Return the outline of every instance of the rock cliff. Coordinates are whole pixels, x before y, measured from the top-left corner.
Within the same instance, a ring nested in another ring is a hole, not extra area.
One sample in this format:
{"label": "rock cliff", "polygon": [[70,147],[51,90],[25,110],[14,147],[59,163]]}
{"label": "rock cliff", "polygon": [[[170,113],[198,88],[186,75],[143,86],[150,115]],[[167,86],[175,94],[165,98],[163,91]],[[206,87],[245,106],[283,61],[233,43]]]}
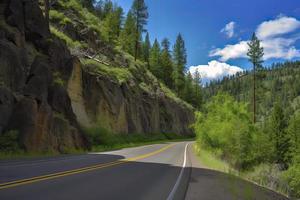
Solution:
{"label": "rock cliff", "polygon": [[[18,142],[20,146],[28,151],[54,151],[65,152],[72,150],[86,148],[90,146],[81,128],[99,126],[117,134],[128,134],[133,133],[148,134],[165,132],[186,135],[193,135],[189,126],[194,121],[193,109],[187,104],[179,99],[167,88],[160,83],[146,68],[142,63],[135,62],[118,51],[105,46],[94,31],[88,29],[82,33],[83,26],[78,28],[74,23],[84,26],[84,22],[77,19],[62,27],[53,20],[51,28],[63,28],[63,33],[75,41],[79,41],[90,53],[106,48],[100,55],[107,60],[103,64],[79,55],[77,48],[73,48],[51,33],[37,0],[2,0],[0,4],[0,137],[13,131],[18,131]],[[58,5],[52,5],[56,9],[64,9]],[[76,17],[75,13],[70,14]]]}

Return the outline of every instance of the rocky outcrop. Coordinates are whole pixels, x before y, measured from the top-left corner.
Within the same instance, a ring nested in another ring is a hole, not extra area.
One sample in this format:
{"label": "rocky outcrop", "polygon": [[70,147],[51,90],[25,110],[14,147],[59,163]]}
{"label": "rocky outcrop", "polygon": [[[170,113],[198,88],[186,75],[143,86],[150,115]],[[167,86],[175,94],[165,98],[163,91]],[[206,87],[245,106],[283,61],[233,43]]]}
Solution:
{"label": "rocky outcrop", "polygon": [[0,135],[13,130],[19,132],[19,141],[21,146],[28,151],[54,151],[65,152],[70,150],[87,148],[88,144],[79,126],[71,106],[71,101],[64,85],[70,77],[72,70],[72,57],[64,44],[56,39],[52,38],[37,0],[5,0],[0,2],[0,94]]}
{"label": "rocky outcrop", "polygon": [[120,84],[107,76],[102,76],[98,74],[91,73],[86,70],[82,70],[80,62],[76,61],[74,64],[73,72],[68,85],[69,94],[72,101],[72,106],[77,118],[81,124],[86,127],[95,126],[100,126],[109,130],[115,133],[121,133],[125,134],[130,133],[150,134],[159,133],[173,133],[181,135],[193,135],[190,126],[194,121],[193,110],[182,105],[169,98],[162,92],[157,95],[150,94],[140,89],[134,79]]}
{"label": "rocky outcrop", "polygon": [[[1,0],[0,5],[0,137],[11,132],[18,133],[19,145],[27,151],[46,151],[67,152],[74,149],[89,148],[87,140],[81,130],[82,127],[100,126],[107,129],[116,134],[126,134],[133,133],[148,134],[165,132],[191,136],[192,132],[189,127],[193,120],[193,110],[177,102],[160,91],[160,86],[155,86],[157,91],[154,95],[141,89],[138,85],[145,80],[139,75],[120,84],[109,76],[105,76],[85,70],[78,58],[72,56],[66,45],[51,34],[37,0]],[[103,56],[108,58],[111,64],[116,66],[129,67],[129,61],[120,53],[116,54],[114,49],[110,47]],[[102,48],[102,44],[94,33],[90,33],[86,44],[96,44],[96,51]],[[67,32],[74,33],[74,37],[79,37],[74,27],[69,27]],[[148,73],[147,69],[142,74]]]}

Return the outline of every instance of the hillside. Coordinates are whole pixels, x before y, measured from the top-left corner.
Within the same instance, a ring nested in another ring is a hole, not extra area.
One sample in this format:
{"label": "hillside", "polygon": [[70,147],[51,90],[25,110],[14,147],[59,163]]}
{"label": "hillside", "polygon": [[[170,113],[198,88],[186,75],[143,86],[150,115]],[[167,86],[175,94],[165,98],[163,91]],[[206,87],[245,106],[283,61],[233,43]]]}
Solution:
{"label": "hillside", "polygon": [[[285,108],[285,114],[288,120],[291,115],[300,108],[299,100],[300,92],[300,61],[290,62],[274,64],[271,66],[260,70],[257,75],[257,105],[258,103],[257,113],[259,117],[259,121],[264,121],[264,118],[269,115],[274,105],[278,102]],[[248,71],[231,77],[226,77],[220,81],[215,81],[208,85],[204,90],[204,98],[208,101],[213,96],[220,92],[225,92],[229,94],[239,101],[249,103],[249,107],[252,105],[253,83],[253,73]]]}
{"label": "hillside", "polygon": [[180,99],[148,70],[145,63],[138,60],[134,61],[132,56],[124,52],[117,46],[105,41],[101,36],[101,21],[76,1],[60,0],[51,5],[50,16],[51,24],[48,26],[40,6],[37,1],[22,1],[6,0],[0,4],[0,40],[1,48],[0,59],[1,63],[0,74],[1,85],[0,98],[0,132],[4,141],[8,140],[8,145],[17,143],[20,147],[29,151],[51,151],[68,152],[69,150],[87,148],[89,144],[83,129],[95,127],[108,130],[112,134],[141,134],[172,133],[180,135],[193,135],[189,127],[193,120],[193,107]]}

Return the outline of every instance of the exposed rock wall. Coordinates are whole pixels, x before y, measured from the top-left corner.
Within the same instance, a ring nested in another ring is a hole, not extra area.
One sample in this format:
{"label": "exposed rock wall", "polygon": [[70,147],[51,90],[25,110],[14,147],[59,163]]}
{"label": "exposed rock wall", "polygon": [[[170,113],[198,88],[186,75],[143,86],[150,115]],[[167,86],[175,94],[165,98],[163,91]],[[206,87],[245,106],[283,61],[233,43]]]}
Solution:
{"label": "exposed rock wall", "polygon": [[82,125],[87,127],[94,126],[100,126],[109,130],[115,133],[159,133],[163,132],[168,133],[174,133],[182,135],[193,135],[190,126],[194,119],[193,110],[183,106],[166,97],[162,92],[160,95],[152,95],[140,89],[136,83],[132,80],[121,85],[113,80],[106,76],[96,75],[82,70],[79,61],[74,64],[73,72],[70,80],[68,89],[70,97],[72,101],[72,106],[77,118]]}
{"label": "exposed rock wall", "polygon": [[51,35],[37,0],[1,0],[0,5],[0,136],[16,130],[19,134],[19,144],[28,151],[52,151],[65,152],[69,150],[87,148],[89,145],[80,127],[100,126],[110,130],[115,133],[137,133],[141,134],[167,132],[187,135],[192,133],[189,126],[193,121],[193,111],[177,103],[163,94],[152,95],[140,89],[134,79],[121,84],[116,82],[108,77],[84,71],[78,58],[72,56],[65,44]]}
{"label": "exposed rock wall", "polygon": [[56,151],[63,152],[75,149],[84,148],[88,145],[85,138],[80,129],[72,109],[69,96],[65,88],[64,84],[58,84],[57,79],[61,79],[61,83],[68,81],[72,71],[73,63],[73,59],[65,45],[58,41],[52,38],[42,13],[36,0],[2,0],[0,4],[0,134],[4,134],[12,130],[17,130],[19,134],[20,145],[29,151]]}

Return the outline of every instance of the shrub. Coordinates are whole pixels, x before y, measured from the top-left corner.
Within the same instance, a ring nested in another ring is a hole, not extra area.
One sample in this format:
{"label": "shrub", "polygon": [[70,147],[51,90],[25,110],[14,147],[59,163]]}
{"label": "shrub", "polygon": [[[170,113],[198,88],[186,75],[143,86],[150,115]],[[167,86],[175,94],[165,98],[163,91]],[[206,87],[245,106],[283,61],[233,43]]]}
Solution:
{"label": "shrub", "polygon": [[291,166],[288,170],[283,173],[283,177],[288,183],[290,187],[291,191],[291,196],[294,197],[300,198],[300,165],[299,163]]}
{"label": "shrub", "polygon": [[218,94],[217,96],[213,97],[211,101],[205,105],[206,113],[196,113],[196,122],[194,126],[197,137],[197,143],[203,147],[219,153],[222,158],[227,160],[230,164],[239,169],[245,169],[250,167],[254,163],[253,148],[254,150],[253,141],[253,136],[252,134],[255,130],[251,123],[250,117],[247,111],[247,105],[237,102],[230,96],[226,94]]}
{"label": "shrub", "polygon": [[0,135],[0,150],[6,152],[18,152],[20,150],[19,141],[19,132],[15,130],[10,130],[12,131],[5,132],[4,134]]}

